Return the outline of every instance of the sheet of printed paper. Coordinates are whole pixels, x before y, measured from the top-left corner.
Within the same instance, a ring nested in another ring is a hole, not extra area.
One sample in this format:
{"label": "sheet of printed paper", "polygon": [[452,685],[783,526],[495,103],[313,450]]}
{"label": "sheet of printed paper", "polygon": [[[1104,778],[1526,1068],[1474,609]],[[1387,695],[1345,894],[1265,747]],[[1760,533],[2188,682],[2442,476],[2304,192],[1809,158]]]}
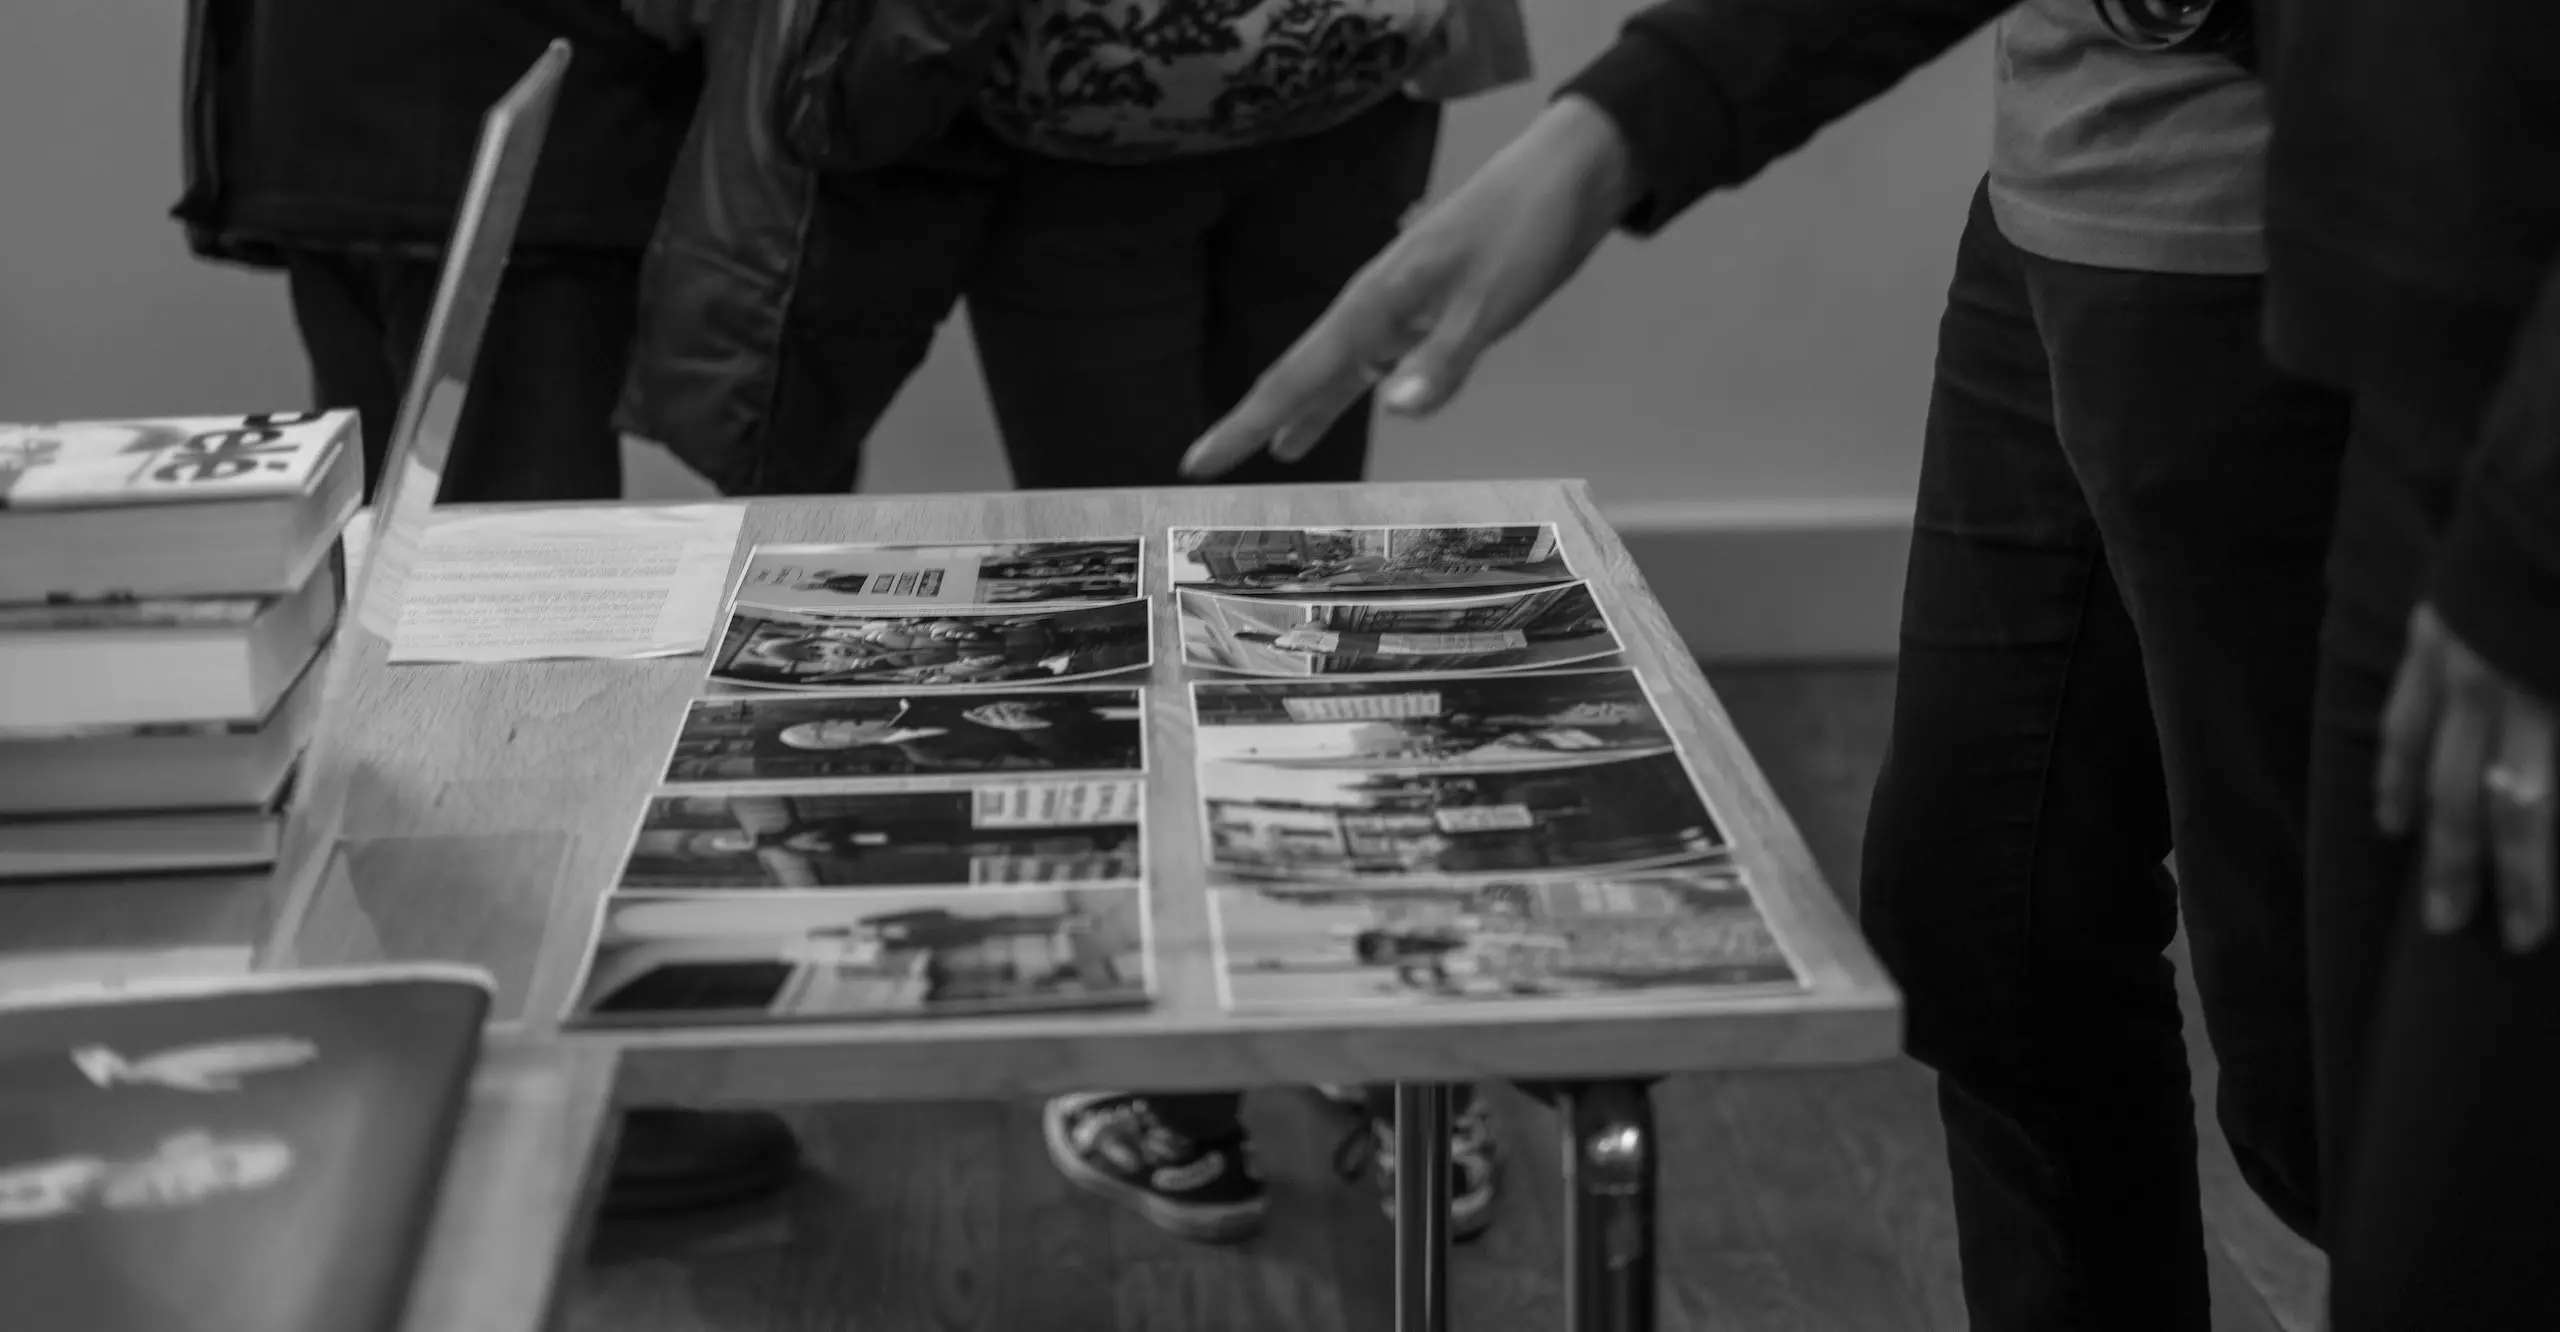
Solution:
{"label": "sheet of printed paper", "polygon": [[1588,584],[1570,583],[1508,593],[1452,599],[1281,600],[1180,588],[1177,598],[1185,662],[1190,665],[1262,676],[1345,676],[1528,670],[1596,660],[1620,652],[1621,644]]}
{"label": "sheet of printed paper", "polygon": [[688,710],[665,775],[668,784],[805,782],[871,778],[885,779],[998,773],[1145,771],[1144,691],[1138,688],[1063,688],[726,696],[696,700]]}
{"label": "sheet of printed paper", "polygon": [[632,892],[787,892],[968,887],[991,884],[1139,882],[1145,863],[1144,778],[1113,777],[1078,780],[1005,781],[972,786],[898,789],[798,786],[774,791],[665,794],[648,801],[619,881],[620,890]]}
{"label": "sheet of printed paper", "polygon": [[1306,528],[1229,527],[1225,528],[1177,527],[1169,530],[1170,580],[1175,587],[1200,587],[1241,594],[1334,595],[1438,589],[1454,592],[1536,587],[1572,580],[1556,528],[1550,524],[1477,524],[1435,526]]}
{"label": "sheet of printed paper", "polygon": [[1146,1005],[1153,991],[1145,888],[1078,883],[820,894],[621,894],[606,899],[566,1020],[577,1026],[647,1027],[910,1020],[994,1014],[1049,1014]]}
{"label": "sheet of printed paper", "polygon": [[783,611],[739,603],[708,669],[714,682],[754,688],[800,690],[853,687],[926,687],[1064,682],[1140,670],[1152,662],[1152,613],[1148,600],[1136,599],[1102,605],[1062,608],[1027,607],[997,611],[839,612]]}
{"label": "sheet of printed paper", "polygon": [[1213,886],[1210,903],[1223,999],[1231,1010],[1367,1009],[1509,1002],[1553,1007],[1635,1001],[1655,1010],[1800,989],[1802,978],[1766,918],[1744,872],[1725,864],[1694,864],[1656,870],[1570,877],[1506,876],[1468,882],[1322,888],[1280,884]]}
{"label": "sheet of printed paper", "polygon": [[1113,603],[1141,596],[1142,541],[1135,537],[943,545],[762,545],[752,553],[737,596],[742,603],[783,610],[852,611]]}
{"label": "sheet of printed paper", "polygon": [[704,650],[716,625],[745,508],[732,503],[677,506],[593,507],[437,513],[410,567],[389,659],[393,662],[492,662],[555,659],[624,659],[695,654]]}
{"label": "sheet of printed paper", "polygon": [[1675,746],[1634,670],[1606,669],[1485,675],[1289,681],[1203,680],[1191,684],[1198,759],[1203,763],[1246,762],[1305,768],[1446,767],[1460,769],[1562,765],[1668,752]]}

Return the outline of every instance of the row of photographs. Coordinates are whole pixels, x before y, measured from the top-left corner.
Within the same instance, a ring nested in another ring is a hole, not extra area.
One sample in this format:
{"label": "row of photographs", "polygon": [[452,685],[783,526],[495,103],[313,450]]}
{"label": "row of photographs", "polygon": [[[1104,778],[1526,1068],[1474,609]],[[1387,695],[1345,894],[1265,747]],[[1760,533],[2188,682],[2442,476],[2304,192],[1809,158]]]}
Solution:
{"label": "row of photographs", "polygon": [[[1573,582],[1552,524],[1384,528],[1174,528],[1168,536],[1186,662],[1197,667],[1275,677],[1354,676],[1541,668],[1611,656],[1622,647],[1591,589]],[[760,546],[747,561],[710,674],[721,685],[754,689],[919,688],[1091,681],[1147,669],[1153,662],[1152,614],[1145,597],[1143,541],[1124,537],[950,546]],[[1269,599],[1312,592],[1333,598],[1305,603]]]}
{"label": "row of photographs", "polygon": [[[1487,769],[1566,765],[1671,753],[1674,744],[1633,670],[1604,669],[1504,675],[1301,681],[1200,680],[1190,684],[1195,755],[1203,763],[1356,770],[1399,768]],[[1137,688],[1080,688],[729,695],[691,703],[662,776],[667,786],[919,778],[992,773],[1144,773],[1148,767],[1145,691]]]}
{"label": "row of photographs", "polygon": [[[1049,1012],[1143,1005],[1149,996],[1146,900],[1140,887],[1108,886],[949,892],[763,896],[749,900],[688,895],[621,894],[608,901],[578,1005],[583,1025],[664,1027]],[[1738,869],[1689,866],[1653,872],[1554,879],[1511,878],[1399,888],[1220,886],[1209,893],[1222,999],[1235,1012],[1416,1008],[1451,1004],[1640,1002],[1659,1005],[1789,991],[1799,975]]]}
{"label": "row of photographs", "polygon": [[[1144,596],[1143,541],[1126,536],[970,544],[759,545],[752,553],[734,599],[773,610],[823,613],[930,608],[941,610],[1115,604]],[[1517,589],[1572,581],[1553,524],[1397,527],[1175,527],[1168,531],[1171,585],[1253,594],[1446,592],[1452,589]]]}

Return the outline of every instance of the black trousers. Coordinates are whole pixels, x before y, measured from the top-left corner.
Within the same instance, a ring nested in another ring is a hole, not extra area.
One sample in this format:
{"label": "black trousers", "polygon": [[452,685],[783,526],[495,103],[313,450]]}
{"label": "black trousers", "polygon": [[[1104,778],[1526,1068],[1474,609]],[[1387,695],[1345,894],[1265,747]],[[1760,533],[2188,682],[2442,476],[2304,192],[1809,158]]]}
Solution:
{"label": "black trousers", "polygon": [[[492,308],[438,497],[444,502],[569,501],[619,498],[622,486],[619,437],[611,422],[636,324],[637,256],[533,250],[513,256]],[[362,414],[368,497],[382,470],[390,434],[433,307],[440,260],[431,250],[290,250],[287,269],[294,314],[322,407],[356,409]]]}
{"label": "black trousers", "polygon": [[2317,703],[2310,867],[2322,1136],[2334,1203],[2328,1224],[2333,1332],[2498,1332],[2560,1324],[2560,947],[2515,958],[2496,941],[2494,909],[2464,935],[2432,937],[2415,920],[2415,844],[2383,838],[2372,817],[2380,715],[2478,423],[2468,414],[2359,398],[2342,493]]}
{"label": "black trousers", "polygon": [[2347,428],[2346,402],[2270,370],[2258,348],[2258,280],[2101,270],[2030,256],[2008,243],[1977,192],[1942,323],[1905,601],[1894,723],[1865,841],[1862,924],[1907,994],[1909,1051],[1938,1072],[1972,1326],[1991,1332],[2209,1332],[2190,1081],[2168,948],[2182,916],[2222,1080],[2217,1113],[2252,1185],[2289,1224],[2307,1231],[2318,1216],[2302,895],[2307,758],[2322,579]]}
{"label": "black trousers", "polygon": [[[1398,97],[1330,131],[1282,143],[1142,165],[1100,166],[1019,154],[967,296],[972,328],[1016,484],[1025,488],[1175,486],[1181,456],[1328,307],[1346,283],[1397,234],[1403,216],[1426,192],[1438,141],[1440,106]],[[1358,481],[1366,471],[1370,408],[1364,398],[1295,466],[1258,456],[1220,483]]]}

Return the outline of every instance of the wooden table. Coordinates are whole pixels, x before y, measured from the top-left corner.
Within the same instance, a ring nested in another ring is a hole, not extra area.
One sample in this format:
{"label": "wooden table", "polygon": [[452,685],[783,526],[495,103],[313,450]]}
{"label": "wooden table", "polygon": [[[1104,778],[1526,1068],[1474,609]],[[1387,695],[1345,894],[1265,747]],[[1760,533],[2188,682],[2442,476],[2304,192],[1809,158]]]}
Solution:
{"label": "wooden table", "polygon": [[[1143,535],[1158,661],[1150,674],[1151,911],[1158,997],[1151,1009],[1087,1014],[567,1035],[569,1049],[618,1051],[623,1102],[709,1106],[885,1099],[1018,1098],[1093,1088],[1206,1089],[1314,1083],[1399,1083],[1408,1117],[1429,1143],[1444,1084],[1495,1078],[1558,1080],[1589,1091],[1567,1098],[1568,1166],[1582,1175],[1574,1226],[1581,1325],[1636,1326],[1650,1309],[1650,1260],[1633,1266],[1613,1211],[1652,1177],[1652,1138],[1642,1099],[1617,1080],[1670,1073],[1863,1063],[1892,1057],[1899,1044],[1898,996],[1832,895],[1644,581],[1580,482],[1513,481],[751,501],[738,559],[756,542],[939,542]],[[1801,992],[1614,1007],[1426,1007],[1385,1012],[1228,1015],[1216,996],[1187,692],[1165,558],[1168,526],[1544,523],[1556,523],[1571,566],[1592,584],[1722,819],[1809,985]],[[345,827],[348,872],[277,910],[270,960],[319,966],[393,959],[465,959],[491,969],[500,983],[499,1013],[539,1030],[553,1024],[570,996],[597,903],[615,877],[642,800],[656,786],[688,700],[705,691],[703,659],[377,668],[381,644],[369,642],[350,698],[350,749],[311,778],[352,783]],[[1433,1227],[1408,1227],[1399,1270],[1413,1281],[1412,1324],[1433,1325],[1433,1275],[1403,1268],[1437,1264]],[[1446,1187],[1444,1170],[1401,1172]]]}

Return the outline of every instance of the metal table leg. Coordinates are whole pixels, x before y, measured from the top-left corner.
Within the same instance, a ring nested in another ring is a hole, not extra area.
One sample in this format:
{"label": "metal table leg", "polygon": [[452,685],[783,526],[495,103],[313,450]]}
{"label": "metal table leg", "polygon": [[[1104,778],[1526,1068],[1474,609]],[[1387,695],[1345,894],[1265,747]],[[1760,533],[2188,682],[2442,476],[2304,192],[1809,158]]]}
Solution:
{"label": "metal table leg", "polygon": [[1445,1085],[1397,1085],[1394,1090],[1395,1126],[1395,1271],[1397,1332],[1446,1332],[1448,1321],[1451,1090]]}
{"label": "metal table leg", "polygon": [[1560,1089],[1566,1200],[1567,1301],[1570,1332],[1654,1332],[1656,1310],[1655,1220],[1658,1147],[1647,1085],[1635,1081],[1569,1085]]}

